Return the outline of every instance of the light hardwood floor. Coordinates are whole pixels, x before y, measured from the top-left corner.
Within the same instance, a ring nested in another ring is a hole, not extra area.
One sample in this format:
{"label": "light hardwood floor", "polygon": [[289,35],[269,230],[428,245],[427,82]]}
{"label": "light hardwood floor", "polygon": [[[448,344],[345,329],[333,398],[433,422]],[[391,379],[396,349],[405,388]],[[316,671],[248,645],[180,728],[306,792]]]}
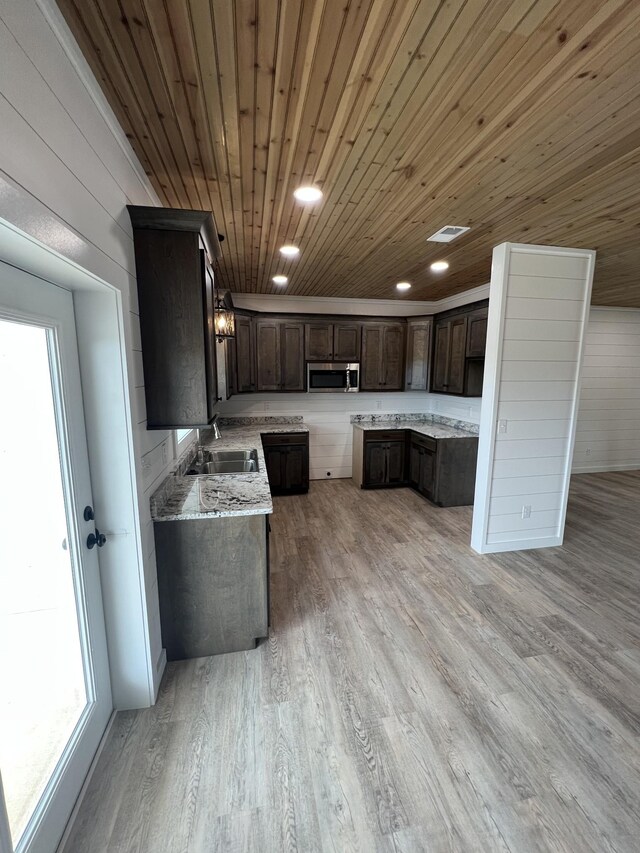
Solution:
{"label": "light hardwood floor", "polygon": [[439,851],[639,851],[640,834],[640,472],[575,476],[572,485],[565,545],[558,549],[480,557],[468,548],[471,508],[437,509],[409,490],[359,491],[351,481],[313,482],[308,496],[276,498],[272,527],[272,626],[270,640],[254,651],[170,664],[165,675],[158,704],[151,710],[119,713],[64,852],[225,853]]}

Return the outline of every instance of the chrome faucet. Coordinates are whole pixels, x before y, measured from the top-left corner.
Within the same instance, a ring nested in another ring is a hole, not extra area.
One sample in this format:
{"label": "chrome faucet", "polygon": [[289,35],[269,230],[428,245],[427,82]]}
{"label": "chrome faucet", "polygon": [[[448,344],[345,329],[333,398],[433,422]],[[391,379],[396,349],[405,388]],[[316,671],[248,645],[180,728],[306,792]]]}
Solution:
{"label": "chrome faucet", "polygon": [[219,416],[215,414],[211,424],[212,436],[214,440],[218,440],[222,438],[220,430],[217,421]]}

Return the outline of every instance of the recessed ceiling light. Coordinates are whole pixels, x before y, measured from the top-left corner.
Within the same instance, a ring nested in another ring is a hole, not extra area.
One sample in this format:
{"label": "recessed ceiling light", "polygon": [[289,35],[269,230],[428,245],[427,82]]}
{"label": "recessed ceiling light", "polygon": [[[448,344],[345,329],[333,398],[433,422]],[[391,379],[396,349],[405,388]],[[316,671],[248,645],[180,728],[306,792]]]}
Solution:
{"label": "recessed ceiling light", "polygon": [[396,284],[396,288],[401,291],[405,291],[410,289],[412,285],[408,282],[400,282]]}
{"label": "recessed ceiling light", "polygon": [[449,268],[449,263],[445,261],[436,261],[430,265],[430,269],[434,272],[443,272]]}
{"label": "recessed ceiling light", "polygon": [[281,285],[285,285],[288,281],[288,280],[287,276],[281,275],[275,275],[272,279],[272,281],[276,284]]}
{"label": "recessed ceiling light", "polygon": [[291,245],[283,245],[279,250],[282,255],[286,257],[293,257],[299,254],[300,250],[297,246]]}
{"label": "recessed ceiling light", "polygon": [[312,186],[301,186],[294,191],[294,195],[297,200],[304,203],[313,203],[318,201],[323,197],[323,193],[319,188]]}

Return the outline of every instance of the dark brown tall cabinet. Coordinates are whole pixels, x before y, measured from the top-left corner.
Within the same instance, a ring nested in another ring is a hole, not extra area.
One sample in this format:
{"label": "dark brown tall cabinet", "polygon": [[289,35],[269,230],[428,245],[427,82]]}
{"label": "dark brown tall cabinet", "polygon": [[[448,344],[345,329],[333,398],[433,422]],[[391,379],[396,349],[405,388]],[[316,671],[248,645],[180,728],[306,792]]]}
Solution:
{"label": "dark brown tall cabinet", "polygon": [[433,322],[431,317],[415,319],[409,319],[407,327],[407,348],[405,382],[405,390],[418,391],[427,391],[429,387],[429,376],[431,356],[431,346]]}
{"label": "dark brown tall cabinet", "polygon": [[304,323],[300,321],[262,316],[256,318],[256,385],[258,391],[305,391],[304,360]]}
{"label": "dark brown tall cabinet", "polygon": [[362,327],[362,337],[360,379],[360,390],[365,391],[399,391],[403,389],[404,346],[406,323],[375,323],[365,322]]}
{"label": "dark brown tall cabinet", "polygon": [[236,388],[238,393],[252,392],[256,390],[256,359],[255,324],[254,317],[235,313],[235,344],[234,348],[235,358]]}
{"label": "dark brown tall cabinet", "polygon": [[431,390],[435,392],[464,396],[482,396],[482,389],[488,308],[486,302],[436,316],[434,322],[433,366],[432,371]]}
{"label": "dark brown tall cabinet", "polygon": [[213,419],[217,402],[216,344],[214,330],[214,286],[212,264],[221,255],[218,237],[211,212],[128,206],[133,227],[143,359],[148,429],[166,429],[205,426]]}

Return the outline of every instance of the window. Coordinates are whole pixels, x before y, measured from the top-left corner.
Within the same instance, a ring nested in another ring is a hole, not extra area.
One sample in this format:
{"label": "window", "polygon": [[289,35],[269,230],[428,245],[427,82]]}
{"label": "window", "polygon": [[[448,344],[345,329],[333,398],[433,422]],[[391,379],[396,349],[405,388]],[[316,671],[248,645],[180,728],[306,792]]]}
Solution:
{"label": "window", "polygon": [[194,429],[179,429],[174,432],[174,446],[176,458],[179,457],[189,444],[198,438],[198,431]]}

